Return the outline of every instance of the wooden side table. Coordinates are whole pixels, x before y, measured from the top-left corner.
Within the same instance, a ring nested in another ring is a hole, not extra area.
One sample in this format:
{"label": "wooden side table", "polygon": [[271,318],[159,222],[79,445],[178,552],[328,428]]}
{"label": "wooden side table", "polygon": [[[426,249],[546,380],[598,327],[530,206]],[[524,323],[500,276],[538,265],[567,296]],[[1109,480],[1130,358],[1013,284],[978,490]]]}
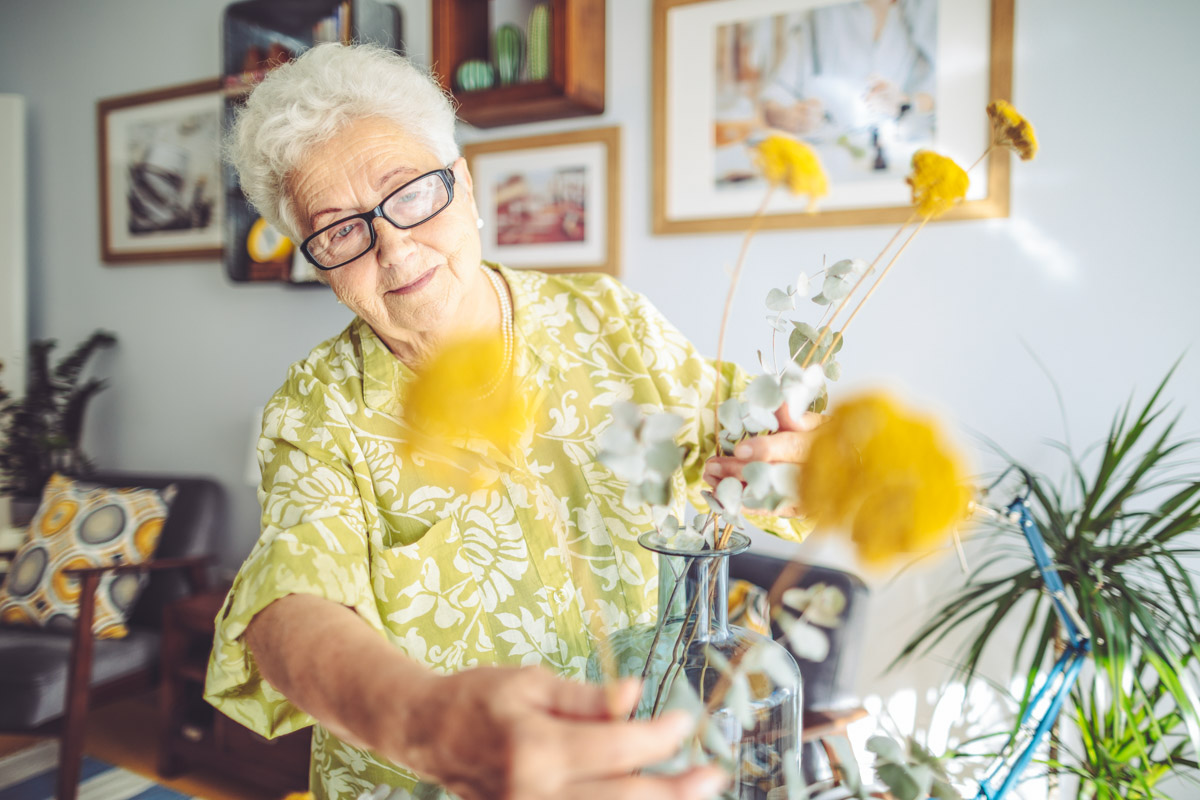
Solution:
{"label": "wooden side table", "polygon": [[268,740],[217,711],[203,700],[203,686],[215,631],[214,622],[226,593],[213,591],[200,593],[168,606],[164,611],[162,643],[162,675],[159,711],[160,731],[159,774],[169,778],[191,767],[200,766],[224,772],[280,794],[307,789],[312,732],[308,729]]}

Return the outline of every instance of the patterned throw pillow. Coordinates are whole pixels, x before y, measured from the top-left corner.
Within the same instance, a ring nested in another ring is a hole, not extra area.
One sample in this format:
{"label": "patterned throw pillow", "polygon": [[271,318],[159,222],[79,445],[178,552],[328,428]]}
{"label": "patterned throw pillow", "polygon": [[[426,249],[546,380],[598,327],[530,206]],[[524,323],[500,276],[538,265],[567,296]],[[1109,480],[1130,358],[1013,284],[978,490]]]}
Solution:
{"label": "patterned throw pillow", "polygon": [[[150,489],[97,487],[55,474],[46,485],[40,505],[0,591],[0,624],[40,627],[65,632],[74,630],[82,581],[64,573],[69,569],[125,563],[141,563],[153,556],[175,491],[173,485],[161,491]],[[128,633],[125,622],[145,582],[146,575],[123,573],[102,575],[96,593],[93,632],[97,638],[121,638]]]}

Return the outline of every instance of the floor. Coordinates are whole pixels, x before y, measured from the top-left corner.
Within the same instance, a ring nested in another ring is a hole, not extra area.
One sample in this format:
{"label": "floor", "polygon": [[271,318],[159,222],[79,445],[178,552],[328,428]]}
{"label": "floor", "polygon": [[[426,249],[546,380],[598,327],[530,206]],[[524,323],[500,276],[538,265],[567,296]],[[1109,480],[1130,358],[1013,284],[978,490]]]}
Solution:
{"label": "floor", "polygon": [[[184,773],[177,778],[169,780],[160,778],[155,771],[157,755],[157,737],[156,696],[152,694],[116,702],[90,712],[84,748],[88,755],[154,779],[160,783],[181,792],[208,800],[281,800],[282,796],[217,774]],[[14,752],[42,740],[36,737],[0,734],[0,757]]]}

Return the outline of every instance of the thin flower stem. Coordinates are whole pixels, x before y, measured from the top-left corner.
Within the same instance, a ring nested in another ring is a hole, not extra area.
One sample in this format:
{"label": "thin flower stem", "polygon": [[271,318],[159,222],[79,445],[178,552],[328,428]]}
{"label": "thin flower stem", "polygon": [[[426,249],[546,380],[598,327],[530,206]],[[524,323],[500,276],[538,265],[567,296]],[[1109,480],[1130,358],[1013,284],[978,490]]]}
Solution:
{"label": "thin flower stem", "polygon": [[980,157],[967,168],[968,173],[986,159],[995,148],[995,144],[993,143],[988,147]]}
{"label": "thin flower stem", "polygon": [[869,275],[871,275],[878,264],[916,217],[915,212],[897,231],[858,279],[850,291],[842,300],[829,318],[829,322],[819,328],[818,338],[813,344],[801,367],[806,368],[810,365],[814,356],[818,351],[825,337],[826,332],[832,327],[833,323]]}
{"label": "thin flower stem", "polygon": [[771,184],[764,196],[761,204],[754,214],[749,227],[744,236],[729,286],[720,325],[715,366],[717,371],[713,405],[714,415],[715,442],[718,453],[720,449],[720,438],[721,426],[718,414],[718,409],[721,402],[721,385],[725,336],[735,293],[744,265],[750,242],[761,225],[761,220],[776,186]]}
{"label": "thin flower stem", "polygon": [[[837,335],[843,336],[855,317],[878,288],[886,276],[905,250],[922,230],[932,217],[925,217],[919,225],[897,251],[863,298],[858,303]],[[819,363],[824,364],[832,354],[832,347]]]}

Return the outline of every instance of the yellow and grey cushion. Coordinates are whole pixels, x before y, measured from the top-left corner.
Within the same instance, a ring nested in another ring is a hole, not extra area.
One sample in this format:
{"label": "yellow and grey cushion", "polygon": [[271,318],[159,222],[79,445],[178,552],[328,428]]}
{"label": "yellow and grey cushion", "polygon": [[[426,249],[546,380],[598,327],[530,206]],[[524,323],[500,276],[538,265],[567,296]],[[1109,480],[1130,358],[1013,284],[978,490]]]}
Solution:
{"label": "yellow and grey cushion", "polygon": [[[141,563],[153,557],[174,491],[173,486],[161,491],[151,489],[95,487],[55,474],[44,489],[42,502],[31,523],[27,537],[15,557],[4,586],[0,588],[0,624],[38,627],[66,632],[74,629],[80,597],[80,581],[68,575],[66,570],[126,563]],[[99,638],[119,638],[128,634],[125,622],[144,584],[144,576],[124,573],[102,575],[97,589],[93,633]]]}

